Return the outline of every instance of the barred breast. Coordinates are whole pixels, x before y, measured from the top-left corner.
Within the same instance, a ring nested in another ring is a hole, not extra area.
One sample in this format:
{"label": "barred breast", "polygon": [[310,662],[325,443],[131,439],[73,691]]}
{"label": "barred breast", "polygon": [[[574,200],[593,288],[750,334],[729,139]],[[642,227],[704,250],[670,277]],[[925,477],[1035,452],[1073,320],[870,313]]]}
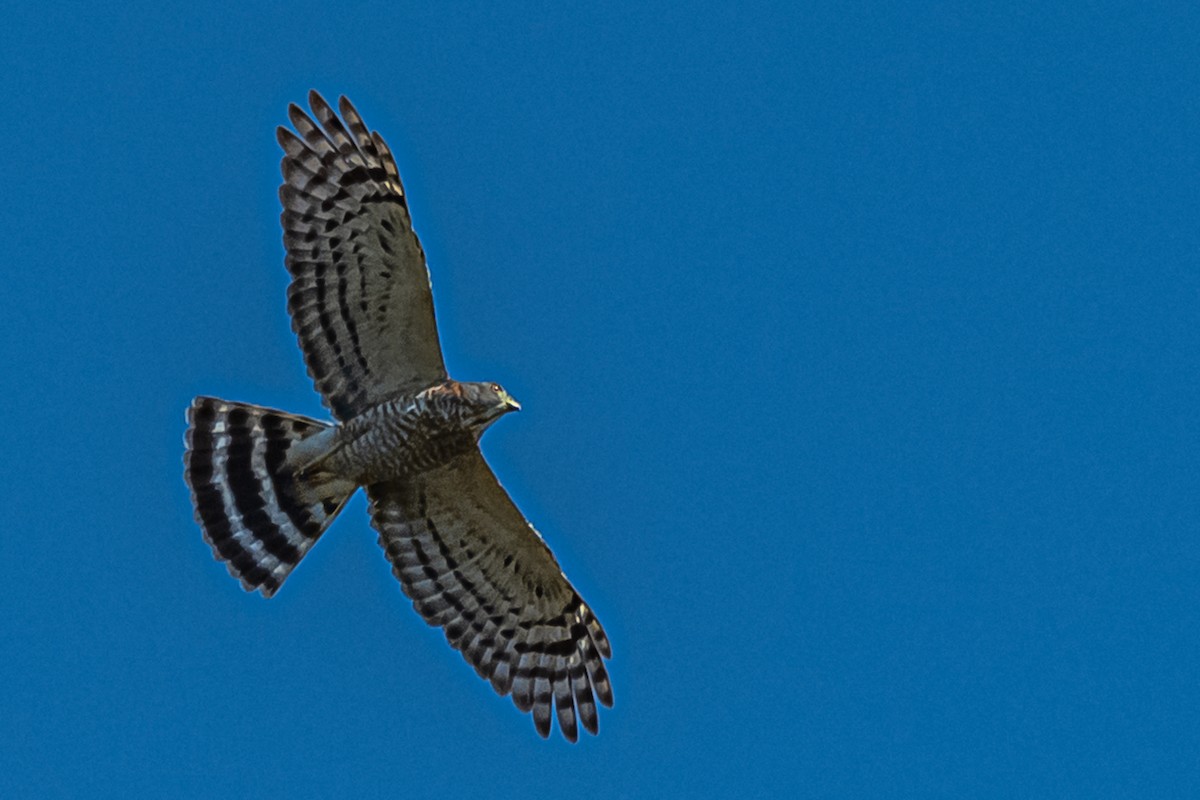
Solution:
{"label": "barred breast", "polygon": [[442,407],[429,404],[421,397],[406,396],[379,404],[337,427],[337,443],[322,467],[365,485],[395,478],[400,478],[434,468],[472,450],[477,436]]}

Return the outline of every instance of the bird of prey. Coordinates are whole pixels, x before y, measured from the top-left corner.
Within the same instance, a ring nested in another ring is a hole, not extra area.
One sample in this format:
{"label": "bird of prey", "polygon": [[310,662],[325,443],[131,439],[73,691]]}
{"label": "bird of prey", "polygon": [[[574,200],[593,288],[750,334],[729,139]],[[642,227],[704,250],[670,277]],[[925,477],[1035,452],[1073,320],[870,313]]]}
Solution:
{"label": "bird of prey", "polygon": [[510,694],[519,710],[531,711],[538,734],[548,738],[553,716],[566,739],[576,741],[579,725],[594,735],[598,729],[596,700],[609,707],[614,699],[603,659],[612,657],[609,641],[593,613],[561,571],[550,550],[503,489],[478,449],[483,430],[520,405],[496,383],[457,382],[448,377],[437,336],[429,275],[393,156],[378,132],[368,130],[352,103],[340,97],[340,117],[315,90],[308,95],[312,117],[294,103],[288,107],[293,130],[279,126],[276,137],[283,149],[281,199],[291,322],[313,382],[336,421],[326,422],[259,406],[201,396],[194,400],[187,414],[185,473],[198,522],[214,554],[247,589],[272,597],[361,485],[369,497],[371,521],[405,594],[428,624],[442,627],[448,641],[500,695]]}

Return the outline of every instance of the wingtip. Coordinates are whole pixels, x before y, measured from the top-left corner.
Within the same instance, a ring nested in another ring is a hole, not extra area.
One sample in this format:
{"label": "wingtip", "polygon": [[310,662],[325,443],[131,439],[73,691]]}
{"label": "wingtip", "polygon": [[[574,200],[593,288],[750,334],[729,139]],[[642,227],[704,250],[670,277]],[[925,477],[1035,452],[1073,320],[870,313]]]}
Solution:
{"label": "wingtip", "polygon": [[598,716],[593,708],[590,714],[580,714],[580,722],[585,731],[594,736],[598,735],[599,727]]}
{"label": "wingtip", "polygon": [[562,714],[559,715],[559,729],[565,739],[572,744],[577,743],[579,736],[574,714],[572,712],[570,715]]}
{"label": "wingtip", "polygon": [[317,90],[314,89],[309,92],[308,99],[310,107],[312,111],[319,121],[324,121],[326,118],[335,117],[336,115],[329,103],[325,99]]}

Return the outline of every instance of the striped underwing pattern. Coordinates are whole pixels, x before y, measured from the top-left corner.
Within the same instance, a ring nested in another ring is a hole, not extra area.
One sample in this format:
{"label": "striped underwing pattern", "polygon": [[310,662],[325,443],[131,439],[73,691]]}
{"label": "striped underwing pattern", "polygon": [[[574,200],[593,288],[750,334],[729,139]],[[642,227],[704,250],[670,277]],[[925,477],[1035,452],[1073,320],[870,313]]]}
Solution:
{"label": "striped underwing pattern", "polygon": [[197,520],[213,553],[246,588],[271,598],[360,486],[366,488],[373,525],[402,589],[428,624],[442,627],[447,640],[495,690],[532,716],[538,733],[547,738],[555,719],[564,738],[576,742],[579,727],[593,734],[598,730],[597,702],[610,707],[614,697],[604,661],[612,656],[609,641],[596,617],[564,575],[551,552],[502,487],[478,449],[485,428],[520,406],[498,384],[457,382],[448,378],[437,337],[429,275],[393,156],[379,134],[369,130],[347,98],[339,98],[340,116],[316,91],[309,94],[311,116],[294,104],[288,108],[293,129],[278,128],[284,181],[280,193],[289,284],[288,310],[310,377],[335,420],[326,422],[250,404],[197,396],[187,413],[185,472]]}

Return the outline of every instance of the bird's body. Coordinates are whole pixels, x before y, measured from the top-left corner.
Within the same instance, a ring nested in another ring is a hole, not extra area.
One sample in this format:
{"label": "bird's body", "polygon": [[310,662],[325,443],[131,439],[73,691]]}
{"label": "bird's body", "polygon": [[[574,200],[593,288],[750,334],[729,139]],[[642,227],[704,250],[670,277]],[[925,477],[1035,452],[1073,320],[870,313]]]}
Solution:
{"label": "bird's body", "polygon": [[369,494],[373,525],[405,593],[428,624],[442,626],[447,639],[500,694],[511,694],[519,710],[532,712],[538,733],[547,737],[554,716],[567,739],[577,739],[577,724],[597,732],[596,700],[611,706],[612,692],[604,662],[611,654],[607,637],[592,612],[564,576],[549,549],[497,481],[477,447],[484,429],[519,406],[499,385],[449,380],[438,343],[429,276],[393,157],[380,136],[366,128],[354,107],[341,97],[341,119],[315,91],[308,97],[316,121],[293,104],[288,113],[297,133],[281,127],[277,135],[283,150],[282,220],[289,273],[288,310],[311,377],[336,420],[325,422],[253,405],[198,396],[189,410],[185,472],[199,523],[215,555],[246,588],[272,597],[360,486]]}
{"label": "bird's body", "polygon": [[467,384],[446,380],[413,395],[402,395],[370,407],[361,413],[317,435],[304,439],[288,452],[288,464],[297,475],[313,479],[324,474],[330,480],[365,486],[388,480],[408,478],[446,464],[474,450],[484,429],[506,412],[519,409],[519,405],[496,384]]}

